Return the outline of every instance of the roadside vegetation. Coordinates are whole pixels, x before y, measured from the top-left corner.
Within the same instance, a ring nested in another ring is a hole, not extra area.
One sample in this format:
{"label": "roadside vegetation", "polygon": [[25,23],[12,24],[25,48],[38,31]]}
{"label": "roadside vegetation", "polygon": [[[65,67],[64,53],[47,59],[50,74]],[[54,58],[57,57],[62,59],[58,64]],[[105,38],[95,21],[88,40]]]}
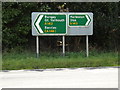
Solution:
{"label": "roadside vegetation", "polygon": [[92,51],[91,50],[90,55],[88,58],[85,56],[85,52],[72,52],[66,53],[66,56],[62,57],[64,56],[60,55],[60,53],[54,53],[46,52],[42,52],[40,57],[38,58],[37,59],[35,53],[25,52],[19,53],[15,52],[9,53],[4,53],[3,56],[3,65],[2,69],[5,70],[10,70],[27,69],[38,69],[55,68],[73,68],[88,67],[92,67],[109,66],[118,66],[118,53],[116,52],[104,52]]}

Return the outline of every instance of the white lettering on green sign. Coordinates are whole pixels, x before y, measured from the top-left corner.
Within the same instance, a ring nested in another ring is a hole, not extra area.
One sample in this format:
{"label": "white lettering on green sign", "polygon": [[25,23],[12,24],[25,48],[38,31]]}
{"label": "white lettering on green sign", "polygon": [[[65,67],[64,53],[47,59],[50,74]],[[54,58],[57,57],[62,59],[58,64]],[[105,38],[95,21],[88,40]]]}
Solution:
{"label": "white lettering on green sign", "polygon": [[89,16],[90,15],[85,14],[87,15],[79,14],[70,14],[69,17],[69,26],[88,26],[90,24],[91,20]]}
{"label": "white lettering on green sign", "polygon": [[66,32],[66,15],[58,14],[51,14],[47,15],[49,14],[44,15],[46,14],[42,15],[44,14],[39,14],[36,19],[34,23],[35,26],[38,32],[38,33],[43,34],[65,34]]}

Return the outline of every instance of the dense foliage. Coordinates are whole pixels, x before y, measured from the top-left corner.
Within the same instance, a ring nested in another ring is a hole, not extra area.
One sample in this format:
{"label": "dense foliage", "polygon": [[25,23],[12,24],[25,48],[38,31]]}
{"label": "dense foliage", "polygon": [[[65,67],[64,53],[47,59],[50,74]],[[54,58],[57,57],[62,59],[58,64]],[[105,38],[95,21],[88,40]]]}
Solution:
{"label": "dense foliage", "polygon": [[[111,49],[117,50],[118,41],[120,34],[120,18],[118,18],[120,15],[120,3],[116,2],[101,2],[97,3],[83,2],[85,3],[77,2],[76,3],[70,2],[65,3],[51,2],[52,3],[44,2],[37,2],[33,3],[21,2],[13,2],[15,3],[9,2],[5,2],[3,3],[2,4],[2,26],[3,46],[3,50],[7,49],[11,49],[17,47],[24,48],[30,46],[28,47],[33,48],[35,47],[31,47],[35,45],[35,36],[34,38],[31,34],[31,13],[34,12],[58,12],[63,9],[64,12],[66,8],[67,8],[69,12],[93,12],[94,16],[94,34],[90,37],[89,41],[91,50],[92,49],[111,50],[113,50]],[[67,37],[67,38],[66,42],[70,44],[70,48],[75,51],[79,50],[86,45],[82,44],[83,43],[85,43],[85,38],[81,37]],[[61,37],[41,37],[41,43],[40,41],[41,47],[42,49],[47,50],[43,48],[55,49],[56,45],[56,41],[61,39]]]}

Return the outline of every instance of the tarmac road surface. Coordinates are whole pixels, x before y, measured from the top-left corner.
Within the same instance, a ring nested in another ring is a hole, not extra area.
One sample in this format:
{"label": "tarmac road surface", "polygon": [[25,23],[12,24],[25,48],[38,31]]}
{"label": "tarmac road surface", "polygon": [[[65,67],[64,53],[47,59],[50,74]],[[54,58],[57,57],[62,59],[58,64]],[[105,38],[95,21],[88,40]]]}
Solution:
{"label": "tarmac road surface", "polygon": [[5,88],[118,88],[118,68],[116,67],[106,67],[102,68],[76,68],[72,69],[67,68],[59,69],[48,69],[42,70],[44,69],[28,70],[13,70],[0,72],[0,87]]}

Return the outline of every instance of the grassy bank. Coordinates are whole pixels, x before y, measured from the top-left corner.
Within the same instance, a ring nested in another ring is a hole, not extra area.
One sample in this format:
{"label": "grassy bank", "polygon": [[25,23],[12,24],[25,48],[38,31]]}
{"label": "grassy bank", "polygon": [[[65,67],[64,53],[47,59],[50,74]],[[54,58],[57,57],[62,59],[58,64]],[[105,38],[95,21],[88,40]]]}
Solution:
{"label": "grassy bank", "polygon": [[66,53],[66,56],[65,57],[61,57],[63,56],[59,54],[61,53],[50,53],[46,52],[42,53],[41,54],[40,58],[35,58],[35,53],[26,52],[22,53],[13,52],[11,53],[3,53],[3,65],[2,69],[5,70],[10,70],[27,69],[37,69],[54,68],[68,68],[85,67],[91,67],[108,66],[118,66],[118,57],[117,53],[113,52],[100,52],[92,51],[94,52],[90,52],[90,55],[87,59],[85,56],[85,52],[78,52],[80,53],[76,52],[77,53],[70,52],[72,53]]}

